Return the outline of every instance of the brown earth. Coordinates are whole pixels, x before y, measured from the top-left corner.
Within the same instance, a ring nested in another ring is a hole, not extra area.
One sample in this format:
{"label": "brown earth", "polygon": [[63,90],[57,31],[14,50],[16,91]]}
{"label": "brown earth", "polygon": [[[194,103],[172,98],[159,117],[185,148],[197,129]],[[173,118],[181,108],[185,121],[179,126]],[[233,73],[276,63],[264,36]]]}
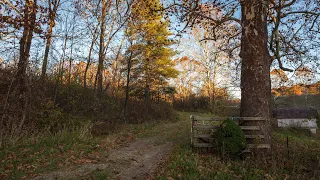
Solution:
{"label": "brown earth", "polygon": [[185,122],[180,121],[175,123],[168,123],[160,125],[152,129],[147,131],[144,138],[139,138],[119,148],[113,149],[105,153],[99,162],[89,163],[82,165],[69,167],[41,175],[33,178],[37,180],[44,179],[48,180],[53,179],[98,179],[92,175],[95,172],[106,172],[108,175],[107,179],[151,179],[156,170],[159,165],[164,163],[170,153],[173,149],[175,141],[179,140],[180,136],[188,130]]}

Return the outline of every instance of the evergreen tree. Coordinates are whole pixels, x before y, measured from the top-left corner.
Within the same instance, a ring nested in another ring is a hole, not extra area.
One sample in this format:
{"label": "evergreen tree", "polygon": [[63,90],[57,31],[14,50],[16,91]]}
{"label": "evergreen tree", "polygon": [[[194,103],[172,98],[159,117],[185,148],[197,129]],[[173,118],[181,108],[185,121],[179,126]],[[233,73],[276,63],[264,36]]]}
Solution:
{"label": "evergreen tree", "polygon": [[139,0],[133,5],[132,14],[132,22],[130,20],[128,32],[135,42],[130,49],[135,52],[136,55],[135,60],[137,61],[133,77],[135,77],[138,82],[144,85],[144,96],[146,104],[149,104],[150,100],[150,94],[153,89],[158,89],[158,85],[163,82],[163,79],[173,78],[177,76],[178,72],[174,67],[174,64],[171,58],[175,53],[170,47],[174,42],[168,38],[171,34],[168,30],[169,23],[163,18],[162,6],[160,4],[159,0],[145,0],[147,1]]}

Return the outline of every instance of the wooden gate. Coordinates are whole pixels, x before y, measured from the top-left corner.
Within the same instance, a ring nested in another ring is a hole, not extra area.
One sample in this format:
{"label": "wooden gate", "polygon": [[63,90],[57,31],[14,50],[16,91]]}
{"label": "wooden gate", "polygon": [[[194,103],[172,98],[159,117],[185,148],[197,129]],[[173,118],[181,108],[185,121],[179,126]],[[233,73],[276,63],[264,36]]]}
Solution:
{"label": "wooden gate", "polygon": [[[238,124],[240,124],[240,127],[244,133],[248,144],[247,145],[248,148],[270,148],[270,144],[266,143],[267,142],[266,138],[267,138],[263,132],[263,126],[267,125],[268,121],[268,118],[262,117],[204,117],[190,115],[191,125],[191,143],[192,147],[214,147],[214,142],[213,132],[219,127],[220,123],[228,118],[234,120]],[[255,121],[254,126],[250,126],[244,125],[249,121]]]}

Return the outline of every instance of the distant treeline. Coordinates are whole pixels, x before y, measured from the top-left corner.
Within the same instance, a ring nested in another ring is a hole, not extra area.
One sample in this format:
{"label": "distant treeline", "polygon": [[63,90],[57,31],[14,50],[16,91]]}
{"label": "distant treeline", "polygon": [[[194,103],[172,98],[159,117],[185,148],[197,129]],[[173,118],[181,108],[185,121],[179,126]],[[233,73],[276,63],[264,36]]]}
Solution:
{"label": "distant treeline", "polygon": [[320,80],[319,82],[311,84],[300,84],[294,85],[290,87],[284,86],[279,87],[281,88],[276,88],[272,89],[272,94],[275,96],[286,96],[295,95],[312,94],[320,94]]}

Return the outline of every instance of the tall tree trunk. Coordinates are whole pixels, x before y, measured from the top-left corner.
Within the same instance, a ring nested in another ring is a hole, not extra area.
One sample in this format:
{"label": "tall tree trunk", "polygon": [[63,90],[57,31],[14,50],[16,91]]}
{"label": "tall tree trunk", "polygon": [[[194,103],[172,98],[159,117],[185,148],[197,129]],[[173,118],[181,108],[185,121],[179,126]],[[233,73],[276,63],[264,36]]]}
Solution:
{"label": "tall tree trunk", "polygon": [[209,71],[207,71],[207,79],[208,87],[207,92],[208,90],[209,104],[209,109],[212,114],[213,112],[213,104],[212,93],[213,89],[212,91],[212,85],[211,76]]}
{"label": "tall tree trunk", "polygon": [[160,103],[160,84],[161,80],[159,76],[158,92],[157,93],[157,103]]}
{"label": "tall tree trunk", "polygon": [[115,92],[116,86],[116,80],[118,72],[118,64],[119,64],[118,62],[122,47],[123,43],[126,38],[125,36],[124,36],[120,43],[120,45],[116,55],[113,70],[112,86],[112,94],[116,93]]}
{"label": "tall tree trunk", "polygon": [[60,80],[58,82],[60,81],[61,83],[62,84],[63,84],[63,80],[64,72],[65,61],[67,46],[68,36],[66,32],[64,40],[64,44],[62,58],[61,69],[60,67],[59,76]]}
{"label": "tall tree trunk", "polygon": [[[271,88],[270,73],[271,58],[268,51],[267,46],[268,32],[267,30],[266,1],[256,0],[248,0],[244,1],[241,1],[242,15],[242,29],[241,48],[240,57],[242,58],[241,77],[241,117],[270,117]],[[269,128],[264,126],[262,129],[269,137]],[[257,122],[248,122],[248,125],[252,125]]]}
{"label": "tall tree trunk", "polygon": [[68,36],[66,31],[64,39],[63,53],[60,60],[59,65],[57,77],[55,86],[55,90],[54,101],[53,100],[54,104],[55,104],[57,96],[59,89],[60,82],[62,85],[63,83],[63,75],[65,60],[66,51],[67,47],[67,44]]}
{"label": "tall tree trunk", "polygon": [[217,57],[215,57],[214,62],[213,80],[212,90],[212,94],[213,108],[213,114],[217,114],[216,99],[216,94],[217,78],[217,69],[218,71]]}
{"label": "tall tree trunk", "polygon": [[146,84],[145,93],[145,103],[147,107],[148,108],[149,108],[150,102],[150,86],[147,80]]}
{"label": "tall tree trunk", "polygon": [[72,30],[71,41],[71,45],[70,49],[71,48],[69,60],[69,69],[68,82],[69,86],[71,84],[72,72],[73,68],[72,70],[73,58],[73,49],[74,39],[75,21],[76,17],[74,14],[73,19]]}
{"label": "tall tree trunk", "polygon": [[72,71],[73,57],[73,38],[72,36],[71,43],[71,48],[69,60],[69,68],[68,81],[69,86],[71,83]]}
{"label": "tall tree trunk", "polygon": [[92,40],[89,52],[87,63],[86,65],[86,69],[84,70],[83,81],[83,87],[86,88],[87,88],[87,76],[91,61],[91,56],[94,44],[94,41]]}
{"label": "tall tree trunk", "polygon": [[23,19],[24,23],[23,28],[24,28],[23,33],[23,35],[20,41],[20,55],[18,65],[18,70],[16,76],[17,82],[18,80],[19,90],[21,94],[24,94],[26,90],[25,77],[26,79],[26,72],[28,61],[30,54],[30,50],[35,24],[37,8],[37,1],[35,0],[26,0],[26,3],[24,9],[24,15]]}
{"label": "tall tree trunk", "polygon": [[93,49],[93,47],[95,42],[93,39],[90,47],[89,52],[89,53],[86,66],[83,79],[84,85],[83,83],[84,87],[85,89],[87,86],[87,76],[88,70],[90,66],[91,60],[91,56]]}
{"label": "tall tree trunk", "polygon": [[94,34],[93,32],[93,37],[89,51],[87,62],[84,74],[83,80],[84,84],[84,88],[88,87],[87,86],[87,76],[88,70],[90,66],[91,61],[91,57],[94,45],[96,41],[98,36],[97,35],[98,25],[95,29]]}
{"label": "tall tree trunk", "polygon": [[49,12],[49,28],[46,36],[47,36],[46,44],[45,48],[45,52],[43,61],[42,68],[41,79],[44,80],[46,76],[46,73],[48,61],[48,57],[51,43],[53,27],[55,26],[55,22],[56,14],[58,7],[60,4],[60,0],[57,0],[53,1],[53,9],[51,9],[51,0],[48,0]]}
{"label": "tall tree trunk", "polygon": [[146,81],[145,92],[145,104],[147,108],[149,108],[150,102],[150,87],[148,77]]}
{"label": "tall tree trunk", "polygon": [[125,95],[124,110],[124,114],[123,116],[126,121],[126,119],[128,106],[129,94],[129,90],[130,76],[132,61],[132,55],[133,55],[131,51],[130,56],[127,62],[127,73],[126,88]]}
{"label": "tall tree trunk", "polygon": [[23,109],[22,113],[21,114],[21,120],[19,124],[18,129],[13,129],[12,133],[15,131],[20,134],[23,125],[26,120],[27,116],[27,112],[29,104],[30,97],[28,96],[27,77],[26,73],[27,69],[28,62],[30,54],[30,50],[33,36],[33,32],[35,27],[35,23],[37,10],[37,1],[35,0],[26,0],[25,7],[24,5],[23,22],[23,35],[20,41],[20,55],[18,64],[18,68],[16,76],[17,83],[19,87],[19,91],[20,95],[19,97],[21,109]]}
{"label": "tall tree trunk", "polygon": [[52,32],[53,26],[52,26],[50,21],[50,25],[47,36],[46,44],[44,57],[42,67],[41,79],[44,80],[46,75],[47,66],[48,62],[48,58],[50,46],[51,44]]}
{"label": "tall tree trunk", "polygon": [[104,53],[105,47],[104,40],[105,38],[106,16],[107,5],[106,0],[102,0],[101,18],[100,35],[99,53],[99,59],[97,75],[97,82],[98,96],[100,96],[102,95],[103,87],[103,79],[104,61],[105,58]]}
{"label": "tall tree trunk", "polygon": [[145,77],[146,75],[145,81],[146,85],[145,83],[145,103],[147,110],[148,110],[150,103],[150,73],[149,75],[150,71],[150,66],[149,68],[150,62],[149,63],[150,59],[148,58],[147,58],[146,62]]}

